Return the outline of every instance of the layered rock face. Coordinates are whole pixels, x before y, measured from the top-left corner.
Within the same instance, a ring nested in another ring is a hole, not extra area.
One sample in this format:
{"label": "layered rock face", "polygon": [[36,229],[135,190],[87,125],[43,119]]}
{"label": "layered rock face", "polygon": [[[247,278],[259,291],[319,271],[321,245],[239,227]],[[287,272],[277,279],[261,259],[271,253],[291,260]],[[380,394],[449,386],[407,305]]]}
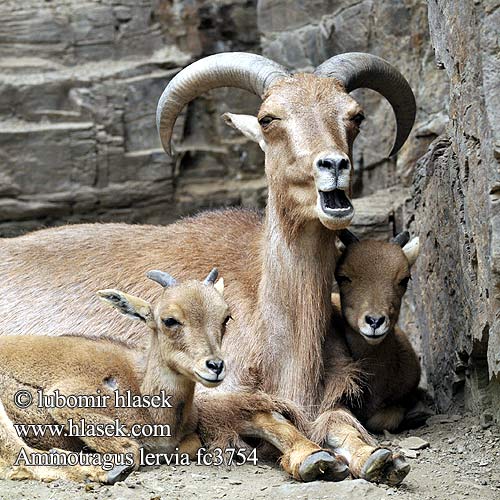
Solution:
{"label": "layered rock face", "polygon": [[219,116],[224,110],[255,111],[258,99],[224,91],[194,103],[178,121],[176,129],[178,155],[171,160],[161,149],[155,126],[155,110],[158,99],[169,80],[184,66],[200,56],[223,50],[259,50],[255,3],[242,1],[214,2],[96,1],[79,2],[1,2],[0,11],[3,20],[0,35],[0,234],[9,236],[38,227],[76,221],[115,220],[134,222],[169,223],[182,214],[221,204],[262,204],[264,187],[262,157],[258,148],[240,148],[242,141],[228,133]]}
{"label": "layered rock face", "polygon": [[429,20],[431,39],[438,63],[443,67],[449,80],[449,122],[443,134],[438,137],[417,164],[413,182],[411,199],[407,208],[407,218],[415,232],[421,235],[423,246],[413,293],[417,322],[422,333],[424,364],[440,405],[446,407],[465,390],[465,404],[482,413],[485,423],[500,418],[500,321],[499,317],[500,271],[500,177],[499,173],[500,101],[500,54],[498,42],[498,28],[500,24],[499,2],[485,2],[474,6],[466,2],[431,1],[429,5]]}
{"label": "layered rock face", "polygon": [[390,106],[373,91],[356,91],[368,118],[355,145],[355,231],[363,237],[386,238],[405,227],[421,238],[422,249],[400,321],[422,356],[426,384],[441,412],[463,403],[484,415],[485,421],[500,417],[500,335],[498,305],[500,289],[499,136],[498,28],[500,24],[499,1],[489,0],[481,3],[407,0],[258,0],[179,0],[44,2],[31,1],[1,3],[0,54],[0,235],[11,236],[43,226],[82,221],[112,221],[167,223],[205,208],[232,205],[263,208],[267,191],[260,148],[226,127],[220,117],[223,112],[256,113],[259,101],[254,95],[232,89],[215,90],[191,103],[177,122],[175,133],[176,155],[169,159],[158,144],[154,116],[157,100],[168,81],[189,62],[218,51],[241,50],[261,53],[295,70],[310,70],[330,56],[347,51],[367,51],[393,62],[408,79],[416,95],[418,110],[415,128],[397,159],[386,159],[395,130]]}

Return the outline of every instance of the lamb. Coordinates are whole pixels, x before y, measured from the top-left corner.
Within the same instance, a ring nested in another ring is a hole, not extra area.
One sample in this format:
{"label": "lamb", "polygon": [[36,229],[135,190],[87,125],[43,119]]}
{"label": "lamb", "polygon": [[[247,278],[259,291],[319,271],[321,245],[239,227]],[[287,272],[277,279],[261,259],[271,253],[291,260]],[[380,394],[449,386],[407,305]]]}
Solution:
{"label": "lamb", "polygon": [[[175,452],[193,454],[202,445],[196,433],[197,419],[193,398],[196,382],[208,387],[218,386],[225,378],[225,368],[220,349],[222,336],[230,318],[228,306],[223,298],[223,279],[216,282],[217,270],[213,269],[203,283],[192,279],[179,284],[169,274],[153,270],[147,275],[163,287],[163,291],[155,306],[146,301],[115,289],[102,290],[98,292],[100,298],[127,316],[145,323],[150,330],[149,346],[144,356],[112,340],[95,340],[72,336],[51,337],[31,336],[4,336],[0,341],[0,477],[12,479],[37,479],[45,481],[62,478],[78,481],[88,479],[111,484],[123,478],[138,467],[146,453],[157,454]],[[81,437],[68,436],[71,419],[74,425],[112,425],[123,424],[130,434],[126,437],[117,432],[111,437],[93,437],[91,432]],[[65,465],[71,452],[79,452],[84,446],[102,455],[103,464],[54,467],[44,465],[57,454]],[[23,443],[12,424],[63,424],[66,433],[62,436],[28,434]],[[14,396],[19,390],[27,391],[37,403],[25,408],[14,405]],[[69,403],[54,405],[55,396],[63,402],[62,398],[92,398],[93,406],[73,407]],[[128,407],[132,401],[140,407]],[[30,464],[43,463],[43,468]],[[109,454],[115,454],[115,458],[108,460]],[[51,408],[46,402],[53,398]]]}
{"label": "lamb", "polygon": [[[340,359],[338,355],[340,342],[345,341],[344,348],[356,363],[348,367],[352,377],[346,377],[354,384],[342,395],[369,430],[376,432],[396,430],[403,420],[407,408],[417,389],[421,374],[419,360],[405,333],[397,327],[401,301],[410,279],[410,269],[417,257],[419,249],[418,236],[409,242],[408,232],[399,233],[390,243],[373,240],[359,241],[346,229],[341,236],[346,248],[337,265],[336,276],[340,294],[331,294],[334,311],[332,329],[325,346],[325,357],[328,370],[336,371]],[[360,384],[353,382],[357,378]]]}
{"label": "lamb", "polygon": [[[420,377],[420,366],[418,358],[407,337],[396,325],[400,311],[401,301],[410,278],[410,269],[417,257],[419,248],[417,237],[408,243],[409,236],[407,232],[401,233],[389,243],[373,240],[360,241],[347,230],[342,230],[339,237],[346,248],[337,263],[335,274],[340,294],[332,293],[333,316],[330,331],[325,340],[324,352],[325,374],[324,390],[319,417],[314,424],[312,438],[332,447],[348,461],[351,473],[362,477],[369,475],[373,481],[382,481],[394,485],[399,484],[411,467],[395,452],[391,460],[397,465],[387,472],[383,463],[391,455],[388,449],[378,449],[375,453],[371,447],[377,444],[367,433],[359,422],[372,432],[380,432],[385,429],[392,431],[398,428],[415,395]],[[327,431],[331,415],[342,416],[345,421],[351,423],[351,428],[345,427],[335,433]]]}
{"label": "lamb", "polygon": [[[392,155],[401,148],[412,128],[416,107],[412,90],[400,72],[384,60],[370,54],[352,53],[337,55],[323,62],[312,74],[296,74],[262,56],[245,53],[223,53],[200,59],[178,73],[169,83],[158,103],[157,122],[162,145],[168,153],[175,121],[187,103],[208,90],[220,87],[239,87],[263,98],[257,117],[246,117],[245,127],[234,115],[227,118],[265,149],[265,168],[269,188],[265,220],[243,209],[210,212],[163,227],[116,224],[88,224],[49,229],[10,240],[1,241],[0,273],[6,278],[0,283],[0,334],[58,335],[62,332],[99,338],[108,332],[108,321],[89,301],[97,283],[113,282],[144,297],[151,292],[139,279],[147,269],[166,266],[183,279],[187,272],[201,272],[214,261],[228,281],[226,297],[234,316],[222,345],[231,368],[224,384],[225,392],[209,391],[202,395],[206,415],[225,417],[234,400],[226,397],[227,407],[221,406],[221,398],[247,387],[293,402],[312,418],[317,416],[323,372],[322,346],[332,311],[330,293],[334,278],[335,258],[330,251],[337,238],[337,231],[348,226],[355,212],[349,199],[352,167],[352,148],[364,116],[361,107],[348,93],[365,86],[386,96],[395,113],[397,129]],[[325,477],[324,455],[303,438],[303,449],[288,446],[300,441],[276,434],[281,428],[272,414],[263,412],[250,423],[289,449],[281,465],[295,478],[304,463],[316,463],[303,478]],[[142,332],[117,321],[113,330],[120,339],[139,350],[143,346]],[[330,414],[331,433],[353,425]],[[336,462],[341,473],[328,475],[336,479],[343,478],[342,461],[332,453],[330,459],[332,473]],[[63,293],[76,298],[72,302],[52,304]],[[190,257],[189,268],[185,262],[186,254]]]}

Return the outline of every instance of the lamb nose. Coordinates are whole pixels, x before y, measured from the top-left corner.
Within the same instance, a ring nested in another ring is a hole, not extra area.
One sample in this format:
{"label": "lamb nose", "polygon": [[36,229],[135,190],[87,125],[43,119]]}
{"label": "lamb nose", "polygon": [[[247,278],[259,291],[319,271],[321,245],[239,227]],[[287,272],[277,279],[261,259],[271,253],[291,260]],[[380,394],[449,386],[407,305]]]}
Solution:
{"label": "lamb nose", "polygon": [[211,360],[207,360],[206,362],[206,366],[217,375],[219,375],[222,371],[224,367],[224,363],[223,360],[217,359],[213,359]]}
{"label": "lamb nose", "polygon": [[375,317],[374,317],[367,315],[365,318],[366,323],[372,327],[375,330],[382,325],[385,321],[385,316]]}

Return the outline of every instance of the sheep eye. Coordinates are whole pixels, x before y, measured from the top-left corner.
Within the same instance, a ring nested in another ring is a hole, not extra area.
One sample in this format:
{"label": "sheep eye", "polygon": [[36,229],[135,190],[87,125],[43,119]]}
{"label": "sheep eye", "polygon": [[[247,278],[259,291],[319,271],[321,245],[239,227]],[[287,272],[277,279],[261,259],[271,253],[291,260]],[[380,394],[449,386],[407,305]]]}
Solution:
{"label": "sheep eye", "polygon": [[403,279],[399,282],[399,285],[404,288],[406,288],[409,282],[410,278],[411,277],[407,277]]}
{"label": "sheep eye", "polygon": [[229,321],[233,319],[231,315],[229,315],[224,319],[223,324],[224,328],[225,327]]}
{"label": "sheep eye", "polygon": [[362,113],[358,113],[352,117],[351,120],[352,121],[356,124],[357,127],[359,127],[365,118],[365,117]]}
{"label": "sheep eye", "polygon": [[169,328],[179,325],[181,325],[181,323],[174,318],[170,317],[162,320],[164,325]]}
{"label": "sheep eye", "polygon": [[340,275],[336,277],[336,280],[339,286],[346,283],[350,283],[351,281],[351,279],[346,276],[340,276]]}
{"label": "sheep eye", "polygon": [[264,128],[268,127],[273,121],[277,119],[277,118],[270,115],[266,115],[259,120],[259,124]]}

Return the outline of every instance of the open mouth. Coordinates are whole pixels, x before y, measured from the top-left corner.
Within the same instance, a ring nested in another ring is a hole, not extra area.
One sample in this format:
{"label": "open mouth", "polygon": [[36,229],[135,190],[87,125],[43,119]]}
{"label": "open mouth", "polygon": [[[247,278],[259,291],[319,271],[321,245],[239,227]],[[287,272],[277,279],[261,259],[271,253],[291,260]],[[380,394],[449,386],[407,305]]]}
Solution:
{"label": "open mouth", "polygon": [[353,207],[344,190],[339,189],[335,189],[330,191],[318,191],[319,193],[321,208],[324,213],[338,217],[350,215],[353,210]]}

